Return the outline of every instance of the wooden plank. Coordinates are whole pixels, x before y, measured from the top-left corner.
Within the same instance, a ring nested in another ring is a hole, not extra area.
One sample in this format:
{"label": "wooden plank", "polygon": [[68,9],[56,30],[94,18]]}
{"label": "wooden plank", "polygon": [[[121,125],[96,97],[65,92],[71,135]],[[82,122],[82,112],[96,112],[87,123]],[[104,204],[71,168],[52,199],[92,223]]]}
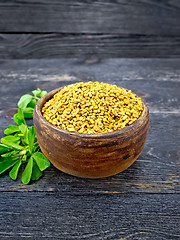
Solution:
{"label": "wooden plank", "polygon": [[0,202],[1,206],[0,211],[0,237],[2,240],[9,239],[17,240],[22,239],[86,239],[94,239],[98,240],[107,239],[167,239],[180,239],[179,222],[179,195],[175,194],[155,195],[157,194],[98,194],[80,195],[72,194],[70,189],[69,194],[60,193],[56,194],[38,193],[1,193],[0,198]]}
{"label": "wooden plank", "polygon": [[42,34],[0,34],[0,57],[3,59],[23,59],[46,58],[72,58],[81,56],[81,58],[87,58],[92,57],[92,61],[97,58],[112,58],[125,57],[134,58],[147,57],[158,58],[171,57],[175,58],[180,56],[180,37],[176,36],[146,36],[142,35],[104,34],[64,34],[56,33],[46,34],[40,33]]}
{"label": "wooden plank", "polygon": [[[88,59],[84,60],[76,59],[62,59],[58,60],[17,60],[5,61],[1,59],[0,70],[1,92],[0,97],[2,105],[1,111],[16,107],[16,104],[20,96],[38,87],[49,91],[58,87],[75,82],[82,81],[100,81],[112,83],[132,90],[144,98],[148,105],[151,112],[180,112],[179,105],[180,98],[179,94],[180,78],[180,70],[179,68],[180,60],[176,59],[164,59],[160,60],[154,59],[139,59],[135,60],[131,59],[110,59],[102,60],[96,59],[96,61],[90,63]],[[152,80],[154,85],[156,87],[152,87]],[[14,96],[13,98],[9,98],[9,96]],[[13,95],[15,91],[17,95]]]}
{"label": "wooden plank", "polygon": [[125,0],[112,1],[108,0],[104,1],[100,0],[94,1],[79,1],[81,0],[74,1],[40,0],[35,2],[26,0],[20,1],[14,0],[16,1],[5,0],[0,2],[0,17],[1,21],[0,28],[0,32],[54,32],[77,33],[116,33],[135,34],[168,35],[177,35],[180,31],[180,6],[178,0],[160,1],[149,0],[147,1],[143,0],[139,1],[123,1]]}
{"label": "wooden plank", "polygon": [[145,148],[137,161],[126,171],[113,177],[99,180],[88,180],[72,177],[52,168],[48,169],[42,179],[35,184],[26,186],[21,183],[20,179],[16,182],[11,181],[8,176],[4,175],[0,178],[0,192],[16,191],[20,192],[29,191],[62,192],[90,193],[134,192],[159,193],[179,193],[179,165],[180,151],[179,146],[180,138],[177,132],[180,126],[180,113],[179,104],[180,98],[179,94],[180,82],[180,73],[179,66],[180,60],[176,59],[138,59],[134,60],[130,59],[109,59],[98,62],[90,63],[76,59],[64,60],[11,60],[7,61],[1,60],[0,67],[0,81],[1,85],[0,92],[1,111],[0,118],[1,127],[0,132],[0,137],[2,137],[4,128],[13,121],[6,116],[11,112],[12,113],[20,96],[38,87],[49,91],[55,88],[78,81],[82,81],[97,80],[115,84],[131,89],[144,98],[148,105],[150,110],[150,129]]}
{"label": "wooden plank", "polygon": [[180,63],[180,59],[130,59],[124,58],[104,59],[96,58],[92,59],[90,55],[90,57],[85,59],[80,57],[79,58],[65,59],[50,59],[17,60],[5,60],[0,57],[0,77],[1,83],[6,84],[7,81],[12,83],[18,80],[18,78],[22,81],[27,79],[34,82],[35,85],[39,81],[47,82],[51,82],[55,81],[60,83],[64,81],[65,82],[71,82],[75,80],[88,81],[88,80],[111,81],[120,81],[118,80],[126,81],[149,80],[164,82],[180,82],[180,71],[179,67]]}
{"label": "wooden plank", "polygon": [[[43,178],[39,181],[32,185],[24,186],[19,178],[18,181],[14,182],[5,173],[0,179],[0,192],[4,192],[15,191],[19,192],[30,191],[60,192],[66,194],[70,191],[74,194],[88,193],[124,193],[128,192],[145,193],[180,193],[180,150],[179,146],[180,138],[176,130],[180,128],[180,114],[150,114],[150,127],[148,136],[145,147],[138,159],[130,168],[121,173],[114,176],[102,179],[90,180],[77,178],[63,173],[52,167],[45,171]],[[2,136],[2,128],[13,122],[4,117],[0,117],[1,128],[1,132],[0,136]]]}
{"label": "wooden plank", "polygon": [[[107,80],[100,78],[101,81],[117,85],[125,88],[130,89],[141,97],[145,100],[148,106],[151,113],[180,113],[179,103],[180,101],[179,88],[180,90],[180,82],[175,82],[157,81],[156,80],[154,84],[155,88],[151,88],[153,80],[137,80],[133,81],[133,80],[128,81],[124,80],[116,79],[116,81],[112,80]],[[17,103],[21,95],[25,94],[30,92],[38,87],[45,90],[50,91],[59,87],[63,86],[77,82],[84,81],[84,80],[78,77],[78,78],[72,77],[73,80],[65,81],[67,80],[57,81],[34,81],[29,77],[30,73],[28,77],[28,83],[17,74],[16,80],[10,81],[8,85],[8,80],[5,82],[1,82],[0,97],[1,104],[0,111],[5,114],[9,112],[13,108],[17,108]],[[48,76],[49,78],[53,77],[58,78],[60,76],[52,74]],[[98,81],[99,78],[93,78],[88,80]],[[13,98],[8,97],[13,95],[16,90],[16,94]],[[3,93],[5,90],[9,96]],[[71,76],[70,74],[66,76]]]}

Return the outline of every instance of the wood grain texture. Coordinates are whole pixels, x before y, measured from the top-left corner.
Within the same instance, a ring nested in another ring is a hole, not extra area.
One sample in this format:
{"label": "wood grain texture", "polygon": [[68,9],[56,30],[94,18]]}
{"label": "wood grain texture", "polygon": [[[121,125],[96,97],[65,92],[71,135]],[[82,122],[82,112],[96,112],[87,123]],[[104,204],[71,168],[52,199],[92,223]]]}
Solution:
{"label": "wood grain texture", "polygon": [[108,195],[103,193],[86,195],[82,194],[78,196],[70,193],[67,195],[60,193],[55,194],[51,193],[1,193],[0,198],[0,219],[1,223],[0,228],[0,236],[1,240],[12,239],[12,240],[27,239],[50,239],[54,240],[61,239],[73,240],[74,239],[99,240],[134,239],[153,239],[157,240],[164,239],[180,239],[179,222],[179,195],[173,194],[158,195],[154,194],[112,194]]}
{"label": "wood grain texture", "polygon": [[38,87],[49,91],[56,88],[78,81],[98,80],[119,85],[132,90],[145,99],[150,109],[150,130],[144,150],[136,162],[127,170],[113,177],[101,180],[89,180],[79,179],[65,174],[53,168],[48,169],[40,181],[32,185],[26,186],[21,183],[20,179],[16,182],[11,181],[8,176],[4,175],[0,178],[0,192],[9,191],[25,192],[23,191],[59,192],[64,194],[73,193],[75,194],[104,193],[108,194],[121,192],[152,193],[180,193],[179,183],[180,179],[179,165],[180,153],[179,144],[180,140],[178,132],[180,127],[180,111],[179,106],[180,98],[179,94],[180,84],[180,72],[179,68],[180,60],[176,59],[116,59],[102,60],[93,63],[89,63],[85,60],[75,59],[68,60],[63,58],[62,60],[5,60],[1,60],[0,65],[0,78],[1,86],[0,91],[1,113],[0,120],[1,126],[0,131],[0,135],[3,136],[3,130],[8,124],[12,124],[13,121],[6,116],[7,109],[15,108],[20,96]]}
{"label": "wood grain texture", "polygon": [[21,1],[16,0],[14,1],[6,0],[0,2],[0,17],[1,21],[0,28],[0,32],[46,32],[91,33],[128,33],[140,34],[177,35],[180,31],[180,5],[178,0],[158,1],[151,0],[145,1],[144,0],[138,1],[134,0],[130,1],[119,0],[115,1],[106,0],[106,1],[99,0],[95,1],[83,1],[79,0],[75,1],[59,1],[55,0],[51,1],[49,0],[29,1],[25,0]]}
{"label": "wood grain texture", "polygon": [[42,108],[46,102],[50,99],[62,88],[58,88],[50,92],[40,99],[36,105],[33,116],[33,122],[35,127],[37,139],[42,152],[56,168],[71,175],[86,178],[100,178],[114,175],[124,170],[134,163],[140,154],[144,146],[147,137],[149,126],[149,112],[145,103],[143,103],[143,111],[138,119],[131,125],[125,128],[112,133],[100,134],[85,134],[73,133],[66,131],[54,126],[44,119],[41,112]]}
{"label": "wood grain texture", "polygon": [[[51,239],[52,240],[63,239],[71,240],[76,239],[96,240],[151,239],[155,240],[168,239],[180,239],[179,222],[180,214],[179,203],[180,185],[180,136],[179,132],[180,126],[179,92],[180,86],[180,72],[179,68],[180,60],[176,59],[112,59],[86,58],[84,59],[38,60],[0,60],[0,137],[4,136],[3,131],[7,125],[14,123],[10,117],[15,111],[16,104],[20,96],[38,87],[48,91],[78,81],[97,80],[115,84],[131,89],[143,98],[147,103],[150,109],[150,127],[146,144],[140,156],[130,168],[115,176],[102,179],[83,179],[74,177],[57,170],[52,166],[46,170],[43,177],[36,184],[23,185],[20,178],[15,182],[11,180],[8,175],[4,174],[0,177],[0,240],[16,240],[24,239],[41,240]],[[32,125],[32,120],[28,120],[27,124]]]}
{"label": "wood grain texture", "polygon": [[51,58],[72,58],[81,56],[81,58],[91,58],[92,62],[99,58],[117,58],[121,57],[138,58],[148,58],[146,57],[159,58],[170,57],[176,58],[180,56],[180,36],[152,36],[125,34],[74,34],[52,33],[50,34],[42,33],[40,34],[0,34],[0,58],[5,59],[18,59]]}
{"label": "wood grain texture", "polygon": [[[164,113],[169,112],[179,113],[180,111],[179,107],[180,97],[179,93],[180,83],[180,71],[179,67],[180,63],[179,59],[108,59],[97,59],[93,62],[89,62],[90,59],[61,59],[55,60],[50,60],[1,60],[0,63],[0,80],[1,84],[0,93],[1,111],[16,107],[16,104],[21,95],[31,91],[38,87],[49,91],[54,89],[74,82],[85,81],[101,81],[109,83],[116,84],[125,88],[130,89],[140,96],[145,99],[151,112],[157,113],[160,112]],[[14,96],[13,98],[9,98],[9,95]]]}
{"label": "wood grain texture", "polygon": [[[150,127],[146,144],[141,154],[132,166],[123,172],[112,177],[96,180],[84,179],[77,178],[66,174],[52,167],[46,170],[43,177],[36,183],[28,186],[23,185],[20,178],[16,182],[12,181],[5,173],[0,179],[0,192],[39,192],[58,192],[61,194],[71,194],[71,193],[79,195],[83,194],[98,193],[114,194],[119,193],[180,193],[180,147],[179,149],[180,135],[176,133],[180,127],[180,114],[162,114],[150,113]],[[12,124],[13,121],[2,115],[0,119],[1,129],[0,137],[3,137],[3,130],[8,124]]]}

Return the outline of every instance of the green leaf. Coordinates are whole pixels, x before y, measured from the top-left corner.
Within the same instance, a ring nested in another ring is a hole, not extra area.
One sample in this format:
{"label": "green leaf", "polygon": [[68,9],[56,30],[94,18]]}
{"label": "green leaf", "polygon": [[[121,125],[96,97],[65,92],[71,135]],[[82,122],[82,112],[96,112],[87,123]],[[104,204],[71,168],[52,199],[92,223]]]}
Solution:
{"label": "green leaf", "polygon": [[29,103],[30,103],[32,99],[32,95],[26,94],[24,95],[20,98],[20,99],[18,103],[18,107],[22,109],[23,111],[25,109],[28,104]]}
{"label": "green leaf", "polygon": [[23,125],[25,124],[21,125],[20,124],[19,128],[22,133],[24,136],[23,141],[22,139],[22,143],[25,145],[28,145],[29,144],[28,135],[28,130],[29,132],[27,125]]}
{"label": "green leaf", "polygon": [[14,156],[19,154],[19,149],[18,152],[13,150],[8,152],[7,152],[1,155],[1,157],[5,158],[3,157],[9,157]]}
{"label": "green leaf", "polygon": [[4,134],[9,135],[15,133],[19,131],[19,127],[15,125],[10,125],[5,129]]}
{"label": "green leaf", "polygon": [[35,142],[33,148],[34,146],[34,152],[39,152],[40,151],[40,147],[38,142],[37,141]]}
{"label": "green leaf", "polygon": [[19,126],[20,131],[24,134],[23,135],[28,131],[28,129],[27,125],[23,124]]}
{"label": "green leaf", "polygon": [[1,155],[8,152],[12,151],[12,148],[8,146],[6,146],[2,144],[0,144],[0,155]]}
{"label": "green leaf", "polygon": [[32,108],[34,109],[37,102],[36,99],[32,99],[31,102],[26,106]]}
{"label": "green leaf", "polygon": [[7,140],[9,142],[11,142],[17,144],[21,143],[20,142],[20,138],[17,136],[10,135],[8,136],[3,137],[5,138],[1,138],[1,143],[6,145]]}
{"label": "green leaf", "polygon": [[28,184],[30,181],[32,173],[33,165],[33,158],[31,157],[28,162],[22,175],[22,181],[24,184]]}
{"label": "green leaf", "polygon": [[23,112],[25,118],[33,118],[33,116],[34,108],[28,107],[24,109]]}
{"label": "green leaf", "polygon": [[15,150],[20,150],[24,149],[24,147],[17,144],[13,142],[9,141],[8,140],[4,138],[3,143],[3,144],[8,146]]}
{"label": "green leaf", "polygon": [[14,121],[19,125],[26,124],[24,119],[24,115],[22,110],[23,109],[19,108],[18,113],[17,112],[14,116]]}
{"label": "green leaf", "polygon": [[9,157],[7,158],[3,158],[5,159],[1,158],[4,160],[0,161],[0,174],[1,174],[10,168],[15,165],[19,158],[15,157]]}
{"label": "green leaf", "polygon": [[36,98],[41,92],[41,91],[38,87],[37,90],[33,90],[32,92]]}
{"label": "green leaf", "polygon": [[42,97],[47,94],[47,91],[43,91],[39,94],[40,96],[41,97]]}
{"label": "green leaf", "polygon": [[33,148],[35,147],[33,147],[36,135],[35,130],[35,129],[33,126],[29,128],[28,137],[29,143],[29,147],[31,154],[33,152]]}
{"label": "green leaf", "polygon": [[39,179],[42,175],[42,173],[39,168],[36,162],[34,160],[33,162],[33,167],[31,179],[34,181]]}
{"label": "green leaf", "polygon": [[[0,142],[0,173],[4,172],[9,169],[12,168],[8,175],[14,180],[18,179],[17,178],[18,174],[21,164],[27,163],[22,175],[22,183],[27,184],[32,180],[38,180],[42,175],[42,171],[49,167],[50,163],[46,157],[41,153],[40,154],[40,149],[39,145],[37,141],[35,142],[36,135],[34,127],[29,127],[26,125],[25,118],[32,118],[34,109],[36,104],[39,99],[47,93],[46,91],[42,91],[38,88],[37,90],[32,91],[34,96],[30,95],[31,94],[26,94],[19,99],[18,105],[19,109],[17,114],[14,115],[14,120],[19,126],[14,125],[10,125],[4,130],[4,134],[9,135],[2,138]],[[22,157],[16,157],[20,155]]]}
{"label": "green leaf", "polygon": [[35,152],[33,155],[33,157],[37,164],[40,170],[42,171],[49,167],[50,166],[50,162],[49,161],[43,154],[39,152]]}
{"label": "green leaf", "polygon": [[21,160],[23,161],[21,162],[27,162],[27,155],[23,155]]}
{"label": "green leaf", "polygon": [[9,173],[9,176],[14,180],[18,179],[17,178],[18,172],[21,165],[21,159],[19,159],[13,167]]}

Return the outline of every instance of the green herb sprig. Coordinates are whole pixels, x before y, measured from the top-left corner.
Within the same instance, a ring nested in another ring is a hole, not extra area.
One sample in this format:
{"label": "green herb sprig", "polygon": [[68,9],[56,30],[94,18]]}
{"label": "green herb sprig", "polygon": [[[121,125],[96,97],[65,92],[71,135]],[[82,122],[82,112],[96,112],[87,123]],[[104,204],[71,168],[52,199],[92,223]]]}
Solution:
{"label": "green herb sprig", "polygon": [[36,104],[38,100],[46,94],[48,93],[45,91],[41,91],[38,87],[37,90],[32,91],[32,94],[34,95],[27,94],[23,95],[20,99],[18,103],[18,107],[22,109],[23,113],[25,118],[32,118],[33,116],[33,112]]}
{"label": "green herb sprig", "polygon": [[42,91],[38,88],[37,90],[32,91],[34,96],[27,94],[21,97],[18,103],[19,108],[18,112],[14,116],[14,120],[17,125],[10,125],[4,130],[5,137],[1,138],[0,149],[0,174],[10,169],[9,175],[13,180],[17,180],[18,173],[21,165],[26,165],[22,174],[21,180],[24,184],[28,184],[31,180],[33,181],[37,180],[41,177],[44,170],[50,166],[50,163],[46,157],[40,152],[40,148],[38,143],[36,140],[36,135],[34,126],[27,126],[26,121],[25,123],[25,118],[32,118],[33,111],[36,104],[39,99],[38,95],[41,97],[47,93],[46,91]]}

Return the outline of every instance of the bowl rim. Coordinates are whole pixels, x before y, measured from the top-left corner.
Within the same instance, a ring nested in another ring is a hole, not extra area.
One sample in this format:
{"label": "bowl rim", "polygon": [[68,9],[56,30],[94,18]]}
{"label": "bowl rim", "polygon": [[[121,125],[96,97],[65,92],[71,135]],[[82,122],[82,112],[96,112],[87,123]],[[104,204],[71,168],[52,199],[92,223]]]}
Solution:
{"label": "bowl rim", "polygon": [[[143,124],[142,118],[143,120],[147,114],[148,118],[149,116],[149,111],[147,106],[143,99],[136,94],[137,97],[141,98],[141,100],[143,104],[143,110],[139,118],[132,124],[124,128],[111,132],[94,134],[89,134],[74,132],[70,132],[70,131],[59,128],[59,127],[52,124],[43,117],[41,111],[42,108],[45,103],[46,102],[50,100],[56,93],[68,85],[65,85],[65,86],[58,88],[55,89],[47,93],[47,94],[40,98],[40,99],[37,103],[34,110],[33,119],[34,119],[35,112],[36,113],[43,123],[49,127],[61,133],[66,134],[70,136],[74,136],[84,138],[112,138],[118,135],[126,133],[134,129]],[[119,86],[117,87],[124,88],[122,87]],[[123,88],[125,89],[127,90],[129,89]]]}

